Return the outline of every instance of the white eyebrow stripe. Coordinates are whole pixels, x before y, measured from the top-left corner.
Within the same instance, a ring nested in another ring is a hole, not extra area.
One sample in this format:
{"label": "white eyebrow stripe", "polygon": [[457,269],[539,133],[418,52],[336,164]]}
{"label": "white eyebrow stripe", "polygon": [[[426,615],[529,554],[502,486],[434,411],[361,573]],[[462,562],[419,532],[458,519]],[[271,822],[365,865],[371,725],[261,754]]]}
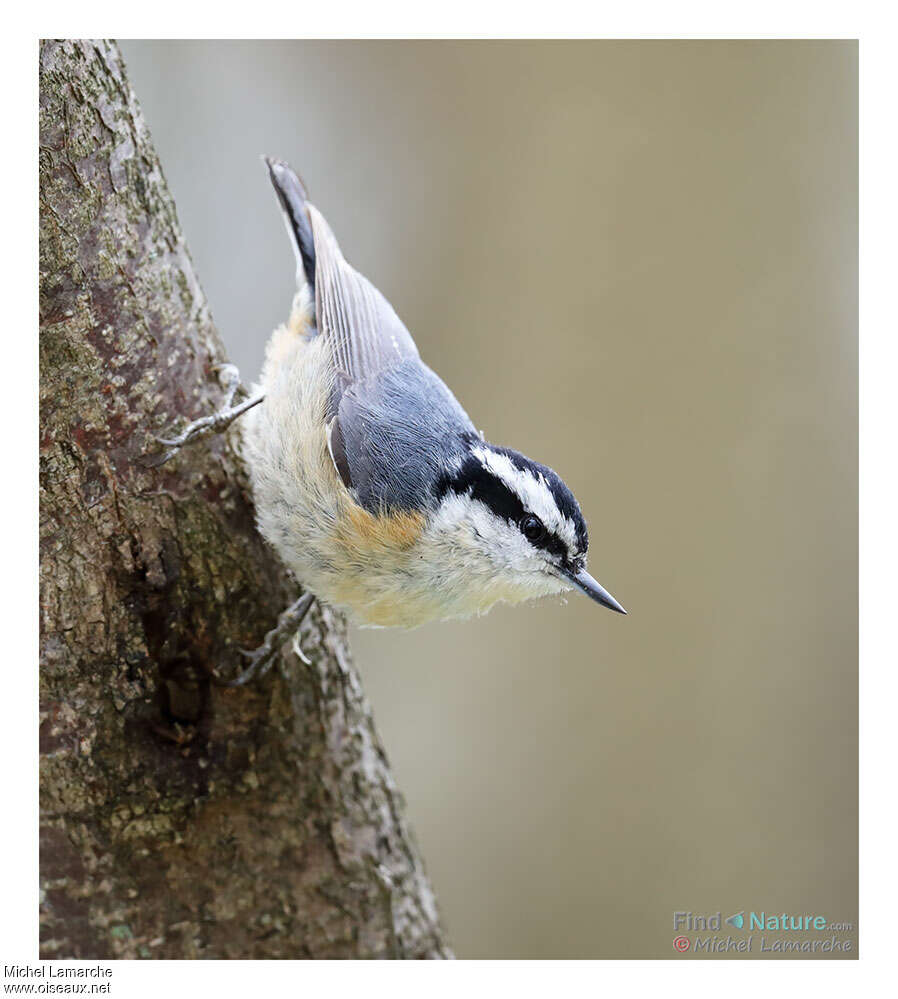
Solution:
{"label": "white eyebrow stripe", "polygon": [[542,475],[535,476],[530,469],[519,469],[507,456],[485,448],[473,448],[473,453],[490,471],[504,482],[528,510],[540,518],[546,526],[564,542],[570,551],[576,550],[576,528],[572,520],[564,515],[559,509],[551,490]]}

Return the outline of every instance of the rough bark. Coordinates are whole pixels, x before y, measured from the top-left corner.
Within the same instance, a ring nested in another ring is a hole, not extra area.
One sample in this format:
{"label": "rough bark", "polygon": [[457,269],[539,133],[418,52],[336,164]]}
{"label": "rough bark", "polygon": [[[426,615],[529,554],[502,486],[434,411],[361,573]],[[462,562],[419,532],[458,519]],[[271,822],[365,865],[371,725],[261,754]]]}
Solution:
{"label": "rough bark", "polygon": [[213,671],[239,668],[239,649],[256,646],[298,589],[257,533],[245,472],[229,436],[194,446],[160,469],[147,466],[155,435],[214,409],[221,396],[214,369],[224,355],[189,257],[149,134],[114,43],[44,42],[40,54],[41,665],[41,956],[54,958],[447,957],[434,899],[349,654],[342,620],[318,607],[303,625],[301,642],[311,666],[287,649],[278,670],[251,689],[228,690],[210,681]]}

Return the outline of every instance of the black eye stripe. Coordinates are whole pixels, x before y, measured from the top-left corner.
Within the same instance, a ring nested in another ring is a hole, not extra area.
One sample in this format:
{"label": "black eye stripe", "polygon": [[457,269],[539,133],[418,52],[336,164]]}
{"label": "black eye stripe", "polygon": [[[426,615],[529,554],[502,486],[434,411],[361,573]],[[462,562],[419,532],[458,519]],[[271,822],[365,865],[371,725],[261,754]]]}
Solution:
{"label": "black eye stripe", "polygon": [[558,536],[544,528],[544,530],[540,537],[533,539],[524,534],[524,535],[532,546],[538,549],[546,550],[555,555],[566,558],[568,554],[567,547],[564,543]]}
{"label": "black eye stripe", "polygon": [[439,500],[449,491],[459,494],[470,493],[473,498],[482,502],[499,516],[509,521],[518,522],[525,516],[527,512],[517,495],[500,479],[488,471],[476,457],[472,456],[464,461],[458,472],[451,476],[443,476],[436,485],[436,495]]}
{"label": "black eye stripe", "polygon": [[577,552],[585,553],[588,547],[588,532],[578,504],[572,493],[553,469],[533,461],[512,449],[489,445],[490,450],[508,458],[515,467],[522,471],[528,471],[537,476],[541,476],[551,492],[559,510],[574,526]]}
{"label": "black eye stripe", "polygon": [[450,490],[459,495],[469,493],[473,498],[485,504],[493,513],[515,525],[533,547],[544,550],[563,558],[568,555],[567,545],[547,528],[539,539],[529,539],[522,529],[522,523],[529,517],[539,520],[526,510],[520,499],[500,478],[488,471],[476,457],[470,456],[455,475],[441,477],[435,488],[437,499],[441,499]]}

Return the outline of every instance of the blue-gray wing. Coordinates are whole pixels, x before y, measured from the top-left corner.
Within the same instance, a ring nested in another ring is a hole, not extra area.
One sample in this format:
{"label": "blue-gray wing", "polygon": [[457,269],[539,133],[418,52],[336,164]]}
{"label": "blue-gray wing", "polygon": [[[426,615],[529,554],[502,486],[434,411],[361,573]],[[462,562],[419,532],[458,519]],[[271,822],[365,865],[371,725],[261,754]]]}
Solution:
{"label": "blue-gray wing", "polygon": [[314,280],[316,323],[319,333],[329,339],[337,379],[327,412],[330,451],[339,474],[360,504],[370,511],[422,509],[430,499],[435,482],[446,471],[447,463],[463,456],[467,440],[477,433],[464,410],[443,382],[421,361],[412,337],[382,293],[346,262],[327,223],[313,205],[306,203],[314,239]]}
{"label": "blue-gray wing", "polygon": [[347,263],[327,222],[313,205],[306,203],[314,240],[314,281],[316,324],[319,332],[329,340],[337,376],[337,389],[331,403],[330,418],[336,415],[341,395],[348,387],[406,359],[419,357],[414,341],[386,298],[363,276]]}
{"label": "blue-gray wing", "polygon": [[463,458],[467,441],[476,433],[467,415],[443,382],[421,362],[413,339],[386,299],[370,282],[347,263],[326,220],[308,200],[305,188],[297,174],[283,161],[266,156],[270,177],[278,196],[297,259],[297,273],[315,292],[315,332],[327,339],[334,367],[335,383],[325,414],[330,451],[340,476],[362,506],[374,512],[392,509],[416,510],[427,505],[434,485],[449,465]]}
{"label": "blue-gray wing", "polygon": [[416,357],[385,368],[347,387],[341,397],[337,414],[331,427],[330,445],[335,464],[344,482],[362,506],[375,513],[387,510],[423,510],[433,501],[435,485],[451,466],[462,461],[476,430],[462,407],[439,377]]}

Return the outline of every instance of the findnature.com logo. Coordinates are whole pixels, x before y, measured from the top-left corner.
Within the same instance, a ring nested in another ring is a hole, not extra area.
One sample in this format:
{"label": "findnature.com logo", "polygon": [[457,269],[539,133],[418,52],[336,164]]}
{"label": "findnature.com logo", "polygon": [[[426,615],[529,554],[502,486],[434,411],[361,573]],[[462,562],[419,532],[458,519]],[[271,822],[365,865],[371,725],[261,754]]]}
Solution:
{"label": "findnature.com logo", "polygon": [[[851,923],[831,921],[824,915],[807,913],[771,913],[740,910],[724,918],[721,910],[713,914],[699,915],[686,911],[676,911],[673,915],[673,929],[680,932],[673,940],[674,949],[681,954],[690,951],[719,954],[726,951],[774,953],[789,951],[803,953],[831,953],[852,951],[851,939],[837,937],[835,933],[854,930]],[[830,937],[797,939],[790,934],[797,933],[830,933]],[[719,936],[724,925],[743,932],[736,935]],[[690,931],[695,934],[705,933],[710,935],[687,936]],[[760,937],[754,936],[754,931],[761,931]],[[771,936],[767,934],[788,934],[785,936]]]}

